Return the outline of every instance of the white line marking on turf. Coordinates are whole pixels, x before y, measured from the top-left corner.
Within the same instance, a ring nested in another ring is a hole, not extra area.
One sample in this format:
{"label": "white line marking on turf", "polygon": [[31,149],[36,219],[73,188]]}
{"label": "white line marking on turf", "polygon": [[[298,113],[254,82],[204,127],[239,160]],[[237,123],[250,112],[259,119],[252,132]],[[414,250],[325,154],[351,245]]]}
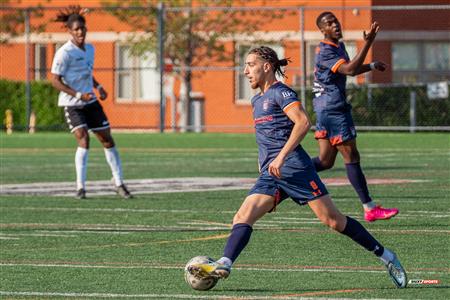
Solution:
{"label": "white line marking on turf", "polygon": [[[127,180],[127,185],[130,190],[136,194],[166,193],[187,192],[194,192],[250,189],[257,179],[253,178],[229,178],[191,177],[187,178],[139,179]],[[75,188],[73,182],[44,182],[40,183],[14,184],[4,184],[0,190],[0,195],[40,195],[63,196],[74,197]],[[111,181],[107,180],[101,181],[92,181],[88,182],[87,189],[89,195],[115,195],[114,187]],[[368,179],[368,184],[395,184],[425,182],[425,180],[395,179]],[[323,180],[326,185],[331,186],[338,186],[351,185],[346,178],[329,178]]]}
{"label": "white line marking on turf", "polygon": [[[176,269],[183,270],[184,266],[153,265],[111,265],[77,264],[59,264],[37,263],[0,263],[0,266],[5,267],[19,267],[17,266],[30,267],[55,268],[64,268],[109,269]],[[322,272],[345,273],[386,273],[386,270],[366,269],[354,269],[332,268],[323,267],[319,268],[267,268],[245,267],[234,267],[233,270],[247,271],[272,272]],[[444,274],[448,273],[448,270],[437,271],[421,270],[419,271],[408,271],[409,274]]]}
{"label": "white line marking on turf", "polygon": [[[230,296],[215,294],[206,295],[178,294],[130,294],[108,293],[80,293],[58,292],[27,292],[5,291],[0,291],[0,295],[9,296],[35,296],[50,297],[54,296],[65,297],[80,297],[103,298],[159,298],[182,299],[224,299],[222,300],[231,299],[254,300],[258,299],[263,300],[289,299],[292,300],[328,300],[331,298],[311,297],[302,297],[285,295],[263,296]],[[357,298],[360,300],[402,300],[404,299],[382,298]],[[333,298],[333,300],[353,300],[354,298]]]}

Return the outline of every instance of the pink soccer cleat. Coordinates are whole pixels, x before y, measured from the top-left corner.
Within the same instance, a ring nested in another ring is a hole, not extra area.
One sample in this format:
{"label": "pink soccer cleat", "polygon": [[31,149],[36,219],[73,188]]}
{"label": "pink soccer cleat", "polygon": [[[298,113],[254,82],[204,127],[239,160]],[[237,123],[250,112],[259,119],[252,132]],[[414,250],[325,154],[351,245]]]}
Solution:
{"label": "pink soccer cleat", "polygon": [[376,206],[376,207],[371,210],[365,211],[364,217],[367,222],[372,222],[378,220],[382,220],[389,219],[393,217],[399,213],[399,210],[396,208],[384,208],[379,205]]}

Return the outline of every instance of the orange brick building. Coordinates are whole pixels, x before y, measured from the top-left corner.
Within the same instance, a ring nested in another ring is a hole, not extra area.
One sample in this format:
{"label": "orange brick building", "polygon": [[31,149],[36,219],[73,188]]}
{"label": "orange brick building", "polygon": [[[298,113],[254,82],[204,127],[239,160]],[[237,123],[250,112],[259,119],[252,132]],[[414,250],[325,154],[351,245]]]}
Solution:
{"label": "orange brick building", "polygon": [[[376,59],[388,63],[391,67],[388,71],[349,79],[353,83],[376,82],[380,83],[403,82],[424,82],[436,80],[450,80],[449,46],[450,36],[448,19],[450,8],[432,9],[431,5],[448,5],[448,0],[396,0],[312,1],[282,0],[278,1],[255,1],[245,5],[269,8],[278,11],[283,8],[286,13],[280,18],[263,23],[255,34],[270,38],[267,43],[275,48],[280,55],[291,58],[292,62],[287,70],[287,83],[299,89],[303,83],[310,86],[312,75],[312,63],[315,47],[322,37],[315,24],[316,15],[325,10],[331,10],[340,20],[344,30],[344,38],[351,58],[362,45],[362,31],[368,29],[374,19],[381,24],[381,30],[373,47],[367,58],[367,62]],[[114,128],[158,128],[160,119],[159,84],[155,56],[146,59],[129,57],[126,37],[131,28],[110,14],[97,14],[101,1],[82,1],[81,5],[93,8],[93,13],[86,15],[88,31],[87,41],[95,45],[96,53],[94,75],[109,93],[108,100],[102,104]],[[251,131],[253,124],[249,99],[252,93],[237,66],[242,65],[242,60],[251,43],[247,37],[224,41],[225,48],[234,53],[235,61],[209,64],[207,58],[203,60],[201,65],[208,68],[193,71],[192,90],[198,97],[186,121],[191,126],[201,125],[202,129],[209,131]],[[52,60],[57,47],[67,41],[70,36],[60,24],[48,22],[44,33],[33,33],[29,36],[30,70],[31,79],[38,80],[49,79]],[[23,81],[26,77],[25,63],[26,39],[23,35],[11,38],[8,44],[0,44],[0,78]],[[180,80],[167,73],[165,128],[180,127],[181,111],[179,101]],[[30,0],[26,1],[9,1],[11,7],[32,7],[40,4],[46,8],[42,17],[31,18],[32,25],[55,17],[58,8],[77,3],[63,0],[41,1]],[[429,5],[425,10],[398,7],[406,5]]]}

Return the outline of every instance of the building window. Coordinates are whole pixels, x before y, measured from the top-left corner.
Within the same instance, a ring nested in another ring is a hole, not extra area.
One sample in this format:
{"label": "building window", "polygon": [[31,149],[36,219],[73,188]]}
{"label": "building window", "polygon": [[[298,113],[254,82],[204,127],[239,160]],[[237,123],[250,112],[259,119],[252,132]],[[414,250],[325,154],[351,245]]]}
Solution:
{"label": "building window", "polygon": [[450,80],[450,43],[446,42],[396,42],[392,44],[392,61],[393,81],[407,83],[442,81]]}
{"label": "building window", "polygon": [[[307,56],[307,85],[312,86],[313,85],[314,77],[315,57],[316,53],[315,54],[316,49],[320,42],[321,41],[309,41],[306,46]],[[349,57],[351,61],[351,59],[357,55],[357,49],[355,41],[345,41],[345,47]],[[357,84],[357,76],[347,76],[347,85],[352,84]]]}
{"label": "building window", "polygon": [[47,79],[47,45],[43,44],[36,44],[35,47],[35,51],[34,76],[35,80],[43,80]]}
{"label": "building window", "polygon": [[[240,67],[235,71],[235,92],[236,103],[246,104],[250,104],[251,98],[259,91],[251,89],[249,82],[247,78],[243,72],[245,65],[245,60],[249,50],[253,47],[248,44],[236,44],[236,65]],[[279,58],[284,58],[284,50],[282,46],[278,45],[268,45],[268,47],[272,48],[277,54]],[[281,81],[285,80],[282,78],[276,78]]]}
{"label": "building window", "polygon": [[131,54],[130,47],[126,45],[117,45],[116,66],[116,92],[118,96],[117,102],[159,102],[159,72],[157,68],[157,57],[155,53],[149,53],[143,56],[135,56]]}

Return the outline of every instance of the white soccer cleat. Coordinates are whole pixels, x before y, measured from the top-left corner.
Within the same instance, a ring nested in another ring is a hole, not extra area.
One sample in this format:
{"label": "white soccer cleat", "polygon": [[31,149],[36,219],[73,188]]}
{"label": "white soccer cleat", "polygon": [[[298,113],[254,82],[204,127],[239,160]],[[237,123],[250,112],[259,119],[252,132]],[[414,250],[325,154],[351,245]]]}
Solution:
{"label": "white soccer cleat", "polygon": [[405,288],[407,284],[407,276],[406,272],[402,266],[395,253],[394,254],[394,258],[386,264],[386,267],[388,271],[390,277],[398,289],[399,288]]}
{"label": "white soccer cleat", "polygon": [[213,277],[221,279],[224,279],[228,277],[231,271],[231,266],[230,266],[213,261],[206,263],[191,264],[187,267],[188,272],[197,277],[202,278]]}

